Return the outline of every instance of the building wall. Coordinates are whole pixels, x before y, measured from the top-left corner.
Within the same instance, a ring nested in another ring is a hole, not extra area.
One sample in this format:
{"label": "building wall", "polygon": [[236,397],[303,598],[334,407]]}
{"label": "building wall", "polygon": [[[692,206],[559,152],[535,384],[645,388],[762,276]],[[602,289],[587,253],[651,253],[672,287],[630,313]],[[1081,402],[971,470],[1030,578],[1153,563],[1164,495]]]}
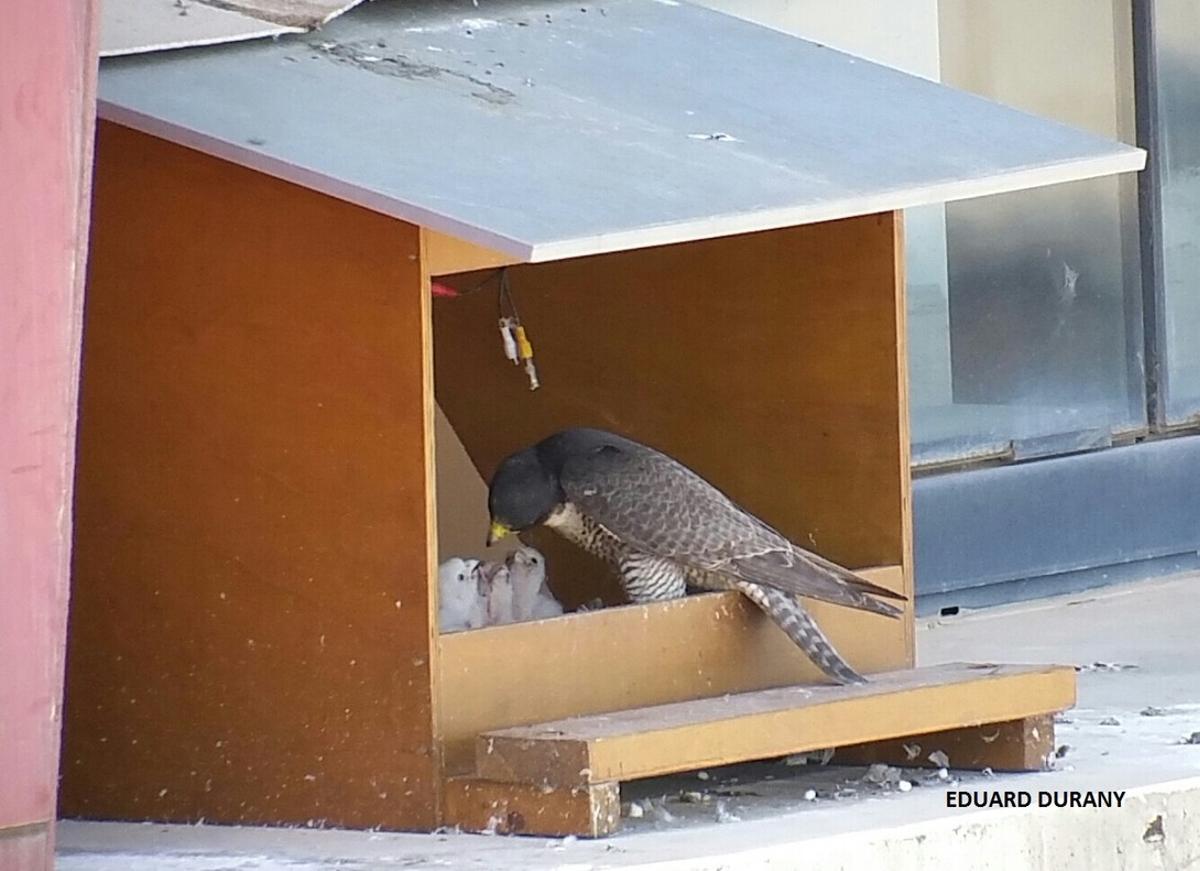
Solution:
{"label": "building wall", "polygon": [[[1037,453],[1076,449],[1083,432],[1096,443],[1111,433],[1137,432],[1145,428],[1143,348],[1136,176],[1122,175],[948,204],[953,408],[945,408],[950,453],[975,444],[1017,443],[1016,455],[1028,456],[1021,443],[1030,442]],[[1132,20],[1129,0],[1067,0],[1049,5],[1031,0],[941,0],[940,13],[942,76],[946,84],[1126,143],[1135,141]]]}
{"label": "building wall", "polygon": [[4,26],[0,35],[0,313],[0,664],[0,868],[10,871],[52,866],[52,823],[55,811],[70,533],[76,386],[82,295],[81,283],[96,62],[92,2],[46,3],[41,0],[6,0]]}
{"label": "building wall", "polygon": [[701,5],[823,44],[842,51],[934,80],[939,79],[938,16],[938,0],[843,0],[834,4],[824,0],[698,0]]}

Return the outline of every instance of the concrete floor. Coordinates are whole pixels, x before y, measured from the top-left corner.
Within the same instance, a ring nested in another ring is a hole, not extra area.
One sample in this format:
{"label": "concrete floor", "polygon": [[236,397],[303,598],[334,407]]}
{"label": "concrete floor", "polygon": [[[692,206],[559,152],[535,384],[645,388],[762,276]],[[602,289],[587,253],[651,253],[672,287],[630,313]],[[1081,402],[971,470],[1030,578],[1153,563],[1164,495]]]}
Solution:
{"label": "concrete floor", "polygon": [[[1184,743],[1200,726],[1200,576],[1183,576],[1074,596],[922,621],[918,635],[920,664],[957,660],[1072,663],[1079,666],[1079,705],[1057,725],[1057,742],[1063,755],[1052,772],[1018,775],[951,774],[949,782],[926,770],[900,773],[914,788],[874,782],[863,769],[766,763],[715,770],[702,780],[693,775],[641,782],[625,788],[623,797],[646,800],[643,818],[627,820],[622,833],[600,842],[492,837],[471,834],[417,835],[328,831],[63,822],[59,831],[59,868],[68,871],[300,871],[331,868],[359,871],[408,868],[538,869],[876,868],[919,869],[937,864],[966,869],[1065,867],[1096,869],[1200,868],[1200,746]],[[1122,809],[947,810],[945,795],[953,788],[1032,790],[1123,790],[1127,793]]]}

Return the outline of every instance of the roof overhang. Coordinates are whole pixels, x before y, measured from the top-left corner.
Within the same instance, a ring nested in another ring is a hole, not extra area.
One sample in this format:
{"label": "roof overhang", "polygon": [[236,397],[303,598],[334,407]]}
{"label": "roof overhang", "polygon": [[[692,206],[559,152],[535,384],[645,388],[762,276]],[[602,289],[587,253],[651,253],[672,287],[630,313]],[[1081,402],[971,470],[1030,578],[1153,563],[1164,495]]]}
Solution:
{"label": "roof overhang", "polygon": [[102,117],[528,261],[543,261],[761,230],[949,201],[1138,170],[1145,164],[1143,151],[713,11],[671,0],[609,0],[601,6],[574,2],[494,2],[371,3],[316,32],[249,43],[105,60],[99,90]]}

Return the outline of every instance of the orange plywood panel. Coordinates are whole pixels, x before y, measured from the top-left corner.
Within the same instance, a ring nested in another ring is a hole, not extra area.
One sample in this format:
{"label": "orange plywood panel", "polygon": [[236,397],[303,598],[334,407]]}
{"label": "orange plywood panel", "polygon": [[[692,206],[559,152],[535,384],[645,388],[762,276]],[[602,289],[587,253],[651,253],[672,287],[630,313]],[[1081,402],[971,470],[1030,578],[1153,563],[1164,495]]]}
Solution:
{"label": "orange plywood panel", "polygon": [[433,557],[432,414],[427,280],[421,270],[419,228],[107,123],[99,136],[92,259],[87,301],[62,809],[71,816],[220,822],[301,823],[421,828],[437,824],[429,573]]}

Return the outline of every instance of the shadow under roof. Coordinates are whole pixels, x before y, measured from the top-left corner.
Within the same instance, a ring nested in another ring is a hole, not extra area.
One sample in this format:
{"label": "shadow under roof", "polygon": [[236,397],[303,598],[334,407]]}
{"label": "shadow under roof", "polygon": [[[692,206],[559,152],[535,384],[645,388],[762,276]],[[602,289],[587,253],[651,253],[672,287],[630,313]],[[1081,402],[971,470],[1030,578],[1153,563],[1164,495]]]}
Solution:
{"label": "shadow under roof", "polygon": [[1146,155],[1140,150],[710,10],[670,0],[610,0],[604,3],[462,1],[430,3],[378,2],[364,5],[315,32],[276,39],[105,60],[100,79],[101,116],[524,260],[543,261],[800,224],[1003,192],[1141,169]]}

